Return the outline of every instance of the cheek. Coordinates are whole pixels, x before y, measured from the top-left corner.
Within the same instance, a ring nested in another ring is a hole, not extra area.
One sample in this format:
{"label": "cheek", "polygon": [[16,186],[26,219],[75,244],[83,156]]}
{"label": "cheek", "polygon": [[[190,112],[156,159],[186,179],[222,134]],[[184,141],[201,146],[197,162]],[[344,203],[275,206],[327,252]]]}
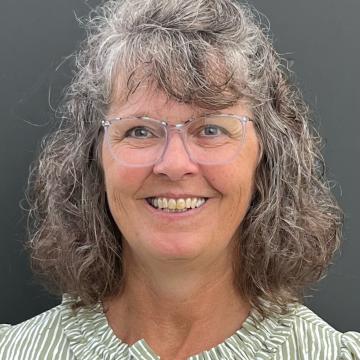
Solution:
{"label": "cheek", "polygon": [[133,205],[134,200],[139,189],[140,189],[148,175],[148,170],[141,168],[134,168],[121,166],[116,162],[112,158],[107,151],[103,147],[103,166],[105,181],[105,188],[110,209],[114,218],[118,218],[121,213],[126,213],[130,211]]}
{"label": "cheek", "polygon": [[211,169],[205,169],[203,173],[211,186],[217,190],[221,195],[226,196],[234,197],[234,200],[242,195],[244,196],[248,193],[252,193],[254,185],[255,168],[247,166],[246,164],[230,164],[226,166],[219,166],[215,168]]}
{"label": "cheek", "polygon": [[143,168],[134,168],[122,166],[117,163],[110,154],[105,144],[103,144],[102,150],[103,168],[105,179],[105,183],[106,191],[116,193],[120,192],[125,194],[127,193],[131,194],[136,192],[143,180],[147,176],[148,170]]}
{"label": "cheek", "polygon": [[210,169],[204,169],[204,173],[211,187],[213,187],[220,194],[221,198],[218,209],[218,217],[220,218],[229,225],[238,226],[241,222],[247,211],[250,205],[254,189],[254,182],[256,167],[256,161],[245,161],[250,159],[241,158],[234,164],[229,164]]}
{"label": "cheek", "polygon": [[227,164],[208,167],[203,167],[203,172],[211,185],[223,195],[234,195],[234,200],[239,201],[243,198],[251,198],[254,189],[256,169],[260,158],[260,144],[254,129],[250,128],[247,135],[247,140],[237,159]]}
{"label": "cheek", "polygon": [[136,195],[143,182],[142,179],[145,177],[138,171],[130,171],[126,169],[116,166],[105,170],[105,186],[108,198],[108,203],[117,208],[121,206],[128,209],[131,205],[131,200],[136,199]]}
{"label": "cheek", "polygon": [[113,218],[119,229],[124,236],[127,232],[128,227],[134,234],[137,230],[134,226],[134,220],[136,220],[136,202],[136,194],[138,187],[136,180],[140,179],[127,170],[116,168],[106,170],[105,183],[109,208]]}

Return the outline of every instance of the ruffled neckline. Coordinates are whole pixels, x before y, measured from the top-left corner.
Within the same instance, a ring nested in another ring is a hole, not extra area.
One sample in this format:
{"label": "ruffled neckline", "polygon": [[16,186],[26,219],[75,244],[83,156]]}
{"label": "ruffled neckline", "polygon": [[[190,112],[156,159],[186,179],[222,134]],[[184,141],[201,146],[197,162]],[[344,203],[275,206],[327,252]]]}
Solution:
{"label": "ruffled neckline", "polygon": [[[67,295],[63,295],[62,325],[71,347],[77,359],[82,360],[93,360],[97,359],[114,360],[156,360],[160,359],[143,339],[131,345],[122,342],[114,333],[109,325],[100,303],[90,307],[82,307],[76,310],[71,309],[75,300]],[[281,346],[289,337],[294,320],[295,304],[287,315],[273,315],[263,319],[256,311],[252,311],[243,323],[241,328],[223,342],[210,349],[192,356],[187,360],[223,360],[227,359],[238,360],[250,360],[255,358],[270,359],[276,354]]]}

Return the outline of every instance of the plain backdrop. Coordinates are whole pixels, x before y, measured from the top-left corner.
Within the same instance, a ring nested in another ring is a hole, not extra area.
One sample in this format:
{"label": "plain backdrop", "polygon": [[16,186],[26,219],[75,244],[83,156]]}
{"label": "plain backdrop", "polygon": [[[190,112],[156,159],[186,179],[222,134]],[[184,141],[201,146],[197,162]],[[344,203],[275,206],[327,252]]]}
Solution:
{"label": "plain backdrop", "polygon": [[[79,45],[85,34],[75,18],[86,15],[100,1],[70,0],[1,0],[0,5],[0,154],[1,166],[0,189],[1,194],[0,279],[0,323],[17,323],[29,318],[57,304],[59,299],[48,295],[34,280],[29,269],[27,256],[23,249],[23,243],[26,237],[26,217],[22,207],[29,166],[39,147],[42,136],[52,128],[53,108],[59,103],[63,88],[72,78],[71,61],[65,60]],[[328,322],[339,330],[360,330],[360,271],[359,267],[360,243],[358,234],[360,219],[359,191],[360,177],[360,127],[359,114],[360,92],[359,88],[360,72],[360,35],[359,24],[360,2],[356,0],[254,0],[249,2],[267,16],[271,25],[275,46],[289,61],[297,75],[298,83],[314,112],[320,131],[326,142],[324,151],[329,175],[336,185],[334,191],[345,212],[344,240],[341,253],[337,257],[326,278],[311,290],[306,301],[307,305]]]}

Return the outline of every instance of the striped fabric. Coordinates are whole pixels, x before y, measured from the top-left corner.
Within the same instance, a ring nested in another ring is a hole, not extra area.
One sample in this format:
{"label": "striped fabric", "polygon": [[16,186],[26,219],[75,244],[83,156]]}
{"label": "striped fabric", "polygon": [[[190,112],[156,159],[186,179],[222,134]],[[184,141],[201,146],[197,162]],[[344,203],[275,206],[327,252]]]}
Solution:
{"label": "striped fabric", "polygon": [[[73,313],[71,309],[72,299],[65,295],[62,304],[50,310],[16,326],[0,325],[0,360],[115,360],[155,360],[159,358],[143,339],[130,346],[123,342],[115,336],[108,324],[100,304],[89,308],[82,308]],[[278,315],[261,320],[256,313],[252,312],[243,324],[242,328],[236,332],[222,343],[211,349],[190,357],[189,360],[282,360],[330,360],[334,359],[349,360],[360,359],[360,334],[355,332],[339,333],[303,305],[296,305],[290,314],[283,316]]]}

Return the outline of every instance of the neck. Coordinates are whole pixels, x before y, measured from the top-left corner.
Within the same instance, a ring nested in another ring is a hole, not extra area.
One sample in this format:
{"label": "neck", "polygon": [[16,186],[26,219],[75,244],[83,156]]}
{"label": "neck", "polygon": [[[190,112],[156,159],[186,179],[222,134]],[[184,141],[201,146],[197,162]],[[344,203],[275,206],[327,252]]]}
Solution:
{"label": "neck", "polygon": [[134,266],[134,262],[131,263],[131,272],[126,273],[126,280],[122,293],[104,302],[107,311],[106,315],[110,325],[116,334],[121,340],[130,345],[141,339],[145,339],[152,349],[164,360],[168,359],[179,360],[212,348],[222,342],[240,328],[250,309],[249,304],[241,298],[233,285],[233,273],[228,259],[219,260],[215,263],[203,265],[201,271],[192,264],[179,262],[163,264]]}

